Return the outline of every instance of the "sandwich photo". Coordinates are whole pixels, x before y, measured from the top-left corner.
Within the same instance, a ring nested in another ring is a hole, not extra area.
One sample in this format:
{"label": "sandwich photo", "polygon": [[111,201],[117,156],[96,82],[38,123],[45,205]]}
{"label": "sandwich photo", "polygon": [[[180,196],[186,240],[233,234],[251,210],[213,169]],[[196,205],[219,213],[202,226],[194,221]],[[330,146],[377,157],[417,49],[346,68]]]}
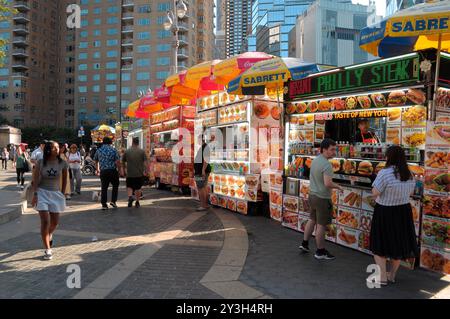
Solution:
{"label": "sandwich photo", "polygon": [[333,170],[334,173],[335,171],[335,173],[340,171],[341,169],[341,161],[336,159],[331,159],[330,162],[332,166]]}
{"label": "sandwich photo", "polygon": [[296,108],[295,104],[291,103],[288,103],[286,107],[286,113],[288,114],[292,114],[296,112]]}
{"label": "sandwich photo", "polygon": [[375,170],[375,174],[378,174],[384,167],[385,169],[386,162],[379,162],[376,167]]}
{"label": "sandwich photo", "polygon": [[438,125],[436,125],[436,126],[431,129],[433,130],[428,131],[428,135],[432,138],[442,142],[450,143],[450,126]]}
{"label": "sandwich photo", "polygon": [[330,104],[329,100],[322,100],[319,102],[318,109],[318,110],[323,112],[324,111],[329,111],[331,108],[331,102]]}
{"label": "sandwich photo", "polygon": [[294,211],[298,211],[298,200],[297,198],[285,197],[284,200],[284,207],[288,210]]}
{"label": "sandwich photo", "polygon": [[341,110],[345,110],[345,102],[344,100],[339,98],[336,98],[331,101],[331,105],[332,109],[337,111]]}
{"label": "sandwich photo", "polygon": [[247,211],[247,203],[242,201],[238,201],[240,202],[237,202],[237,211],[241,213],[246,213]]}
{"label": "sandwich photo", "polygon": [[296,110],[298,113],[302,113],[306,112],[307,108],[307,107],[306,103],[302,102],[301,102],[297,104],[296,105]]}
{"label": "sandwich photo", "polygon": [[308,112],[313,113],[317,111],[318,109],[318,103],[314,101],[313,101],[309,103],[308,106]]}
{"label": "sandwich photo", "polygon": [[388,128],[386,134],[387,132],[386,141],[387,143],[396,145],[400,144],[400,129],[398,128]]}
{"label": "sandwich photo", "polygon": [[324,132],[322,131],[316,131],[316,140],[323,140],[324,138]]}
{"label": "sandwich photo", "polygon": [[356,172],[356,165],[355,161],[351,160],[345,160],[343,165],[343,169],[346,174],[355,174]]}
{"label": "sandwich photo", "polygon": [[254,113],[258,118],[263,119],[267,118],[271,111],[269,107],[266,103],[260,102],[258,103],[256,103],[254,107]]}
{"label": "sandwich photo", "polygon": [[359,104],[361,108],[366,109],[371,107],[371,101],[369,97],[367,96],[358,96],[357,99]]}
{"label": "sandwich photo", "polygon": [[373,172],[373,166],[371,162],[367,161],[363,161],[359,163],[358,168],[358,174],[366,176],[371,176]]}
{"label": "sandwich photo", "polygon": [[245,180],[247,186],[252,188],[257,187],[259,182],[259,178],[256,176],[247,176],[246,175]]}
{"label": "sandwich photo", "polygon": [[377,94],[373,94],[370,96],[376,108],[384,107],[386,104],[386,99],[384,95],[379,93]]}
{"label": "sandwich photo", "polygon": [[399,90],[400,91],[394,91],[389,94],[388,99],[388,105],[391,106],[401,106],[405,105],[406,101],[407,100],[406,95],[403,91]]}
{"label": "sandwich photo", "polygon": [[426,99],[425,93],[421,90],[417,89],[409,89],[406,94],[407,99],[416,104],[417,104],[421,105],[425,103]]}

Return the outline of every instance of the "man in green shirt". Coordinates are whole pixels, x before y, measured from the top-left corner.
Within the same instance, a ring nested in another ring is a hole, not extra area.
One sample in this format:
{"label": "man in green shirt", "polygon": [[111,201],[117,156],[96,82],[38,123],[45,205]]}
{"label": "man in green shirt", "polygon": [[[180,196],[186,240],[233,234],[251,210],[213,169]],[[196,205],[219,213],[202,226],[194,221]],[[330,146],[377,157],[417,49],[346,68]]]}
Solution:
{"label": "man in green shirt", "polygon": [[132,207],[133,201],[133,193],[134,193],[136,202],[135,204],[136,208],[140,208],[139,198],[140,200],[142,194],[141,189],[143,185],[145,173],[147,169],[147,157],[144,150],[139,147],[139,141],[138,137],[133,139],[132,147],[127,150],[123,156],[122,161],[123,162],[121,175],[125,175],[124,172],[123,167],[126,167],[126,180],[128,194],[129,198],[128,203],[128,207]]}
{"label": "man in green shirt", "polygon": [[311,165],[310,174],[310,192],[309,196],[310,214],[310,218],[306,226],[304,234],[304,240],[299,248],[305,252],[309,252],[309,247],[308,240],[311,237],[315,227],[317,226],[315,235],[317,250],[314,256],[316,259],[323,260],[321,259],[329,260],[336,259],[325,248],[325,234],[328,226],[332,220],[332,213],[333,205],[331,199],[332,189],[337,189],[342,190],[340,186],[336,184],[332,181],[333,174],[333,170],[329,160],[336,156],[336,142],[330,139],[324,139],[321,144],[321,154],[314,159]]}

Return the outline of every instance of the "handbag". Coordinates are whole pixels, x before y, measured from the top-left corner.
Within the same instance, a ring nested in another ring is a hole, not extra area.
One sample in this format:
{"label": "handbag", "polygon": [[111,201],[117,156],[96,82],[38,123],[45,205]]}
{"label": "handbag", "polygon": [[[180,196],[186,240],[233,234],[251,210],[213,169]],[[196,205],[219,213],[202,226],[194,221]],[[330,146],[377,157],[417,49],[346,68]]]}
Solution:
{"label": "handbag", "polygon": [[29,172],[30,170],[30,166],[27,160],[25,159],[24,158],[23,168],[24,172]]}

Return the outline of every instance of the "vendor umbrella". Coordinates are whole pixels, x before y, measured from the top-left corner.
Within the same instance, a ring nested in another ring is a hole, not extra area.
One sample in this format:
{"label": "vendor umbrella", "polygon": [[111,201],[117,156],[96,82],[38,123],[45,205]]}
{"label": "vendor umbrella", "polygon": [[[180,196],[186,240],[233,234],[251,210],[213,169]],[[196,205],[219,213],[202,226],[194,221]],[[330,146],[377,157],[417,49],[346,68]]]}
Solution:
{"label": "vendor umbrella", "polygon": [[221,84],[226,85],[232,80],[238,76],[243,72],[251,67],[256,63],[260,61],[272,59],[273,56],[263,52],[246,52],[220,62],[213,66],[213,74],[215,82]]}
{"label": "vendor umbrella", "polygon": [[105,124],[102,124],[97,126],[91,131],[108,131],[112,133],[115,133],[115,129],[114,128],[109,126]]}
{"label": "vendor umbrella", "polygon": [[131,118],[135,117],[135,113],[137,109],[138,109],[140,104],[140,100],[137,100],[135,101],[129,105],[127,109],[125,114],[129,117]]}
{"label": "vendor umbrella", "polygon": [[298,80],[316,72],[320,71],[319,66],[314,63],[305,62],[299,59],[293,58],[281,58],[277,57],[275,58],[255,63],[251,68],[241,74],[241,75],[229,82],[228,87],[228,92],[232,94],[249,95],[264,95],[266,90],[279,90],[283,88],[285,82],[291,79],[294,80]]}
{"label": "vendor umbrella", "polygon": [[221,60],[212,60],[195,65],[188,69],[185,78],[184,85],[188,87],[196,90],[211,91],[215,91],[220,90],[224,86],[217,83],[211,78],[213,71],[214,66],[221,62]]}
{"label": "vendor umbrella", "polygon": [[398,12],[377,24],[368,27],[361,30],[360,48],[376,56],[387,57],[403,54],[413,51],[434,48],[438,50],[437,56],[435,80],[435,96],[433,100],[436,101],[436,95],[439,75],[440,59],[440,50],[449,51],[450,47],[450,29],[449,25],[450,11],[450,1],[444,1],[419,4],[404,10]]}

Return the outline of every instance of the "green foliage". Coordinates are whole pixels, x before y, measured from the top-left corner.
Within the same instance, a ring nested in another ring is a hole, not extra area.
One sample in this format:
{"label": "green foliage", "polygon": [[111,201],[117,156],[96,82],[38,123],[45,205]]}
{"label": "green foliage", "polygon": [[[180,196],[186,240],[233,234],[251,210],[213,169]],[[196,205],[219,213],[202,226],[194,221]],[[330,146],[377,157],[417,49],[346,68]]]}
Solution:
{"label": "green foliage", "polygon": [[[77,130],[73,129],[64,128],[48,127],[34,128],[28,127],[30,128],[22,128],[22,142],[28,143],[29,147],[33,149],[37,145],[43,140],[53,140],[60,143],[75,144],[79,145],[81,141],[77,134]],[[91,143],[90,136],[90,128],[85,127],[85,134],[86,134],[83,138],[83,144],[88,145],[88,147]]]}
{"label": "green foliage", "polygon": [[8,125],[11,125],[11,123],[4,117],[0,114],[0,125],[6,125],[4,124]]}
{"label": "green foliage", "polygon": [[[6,0],[0,0],[0,22],[6,20],[8,20],[8,17],[13,14],[17,13],[17,11],[9,6],[8,1]],[[4,39],[0,39],[0,66],[1,64],[1,59],[5,57],[4,45],[8,42]]]}

